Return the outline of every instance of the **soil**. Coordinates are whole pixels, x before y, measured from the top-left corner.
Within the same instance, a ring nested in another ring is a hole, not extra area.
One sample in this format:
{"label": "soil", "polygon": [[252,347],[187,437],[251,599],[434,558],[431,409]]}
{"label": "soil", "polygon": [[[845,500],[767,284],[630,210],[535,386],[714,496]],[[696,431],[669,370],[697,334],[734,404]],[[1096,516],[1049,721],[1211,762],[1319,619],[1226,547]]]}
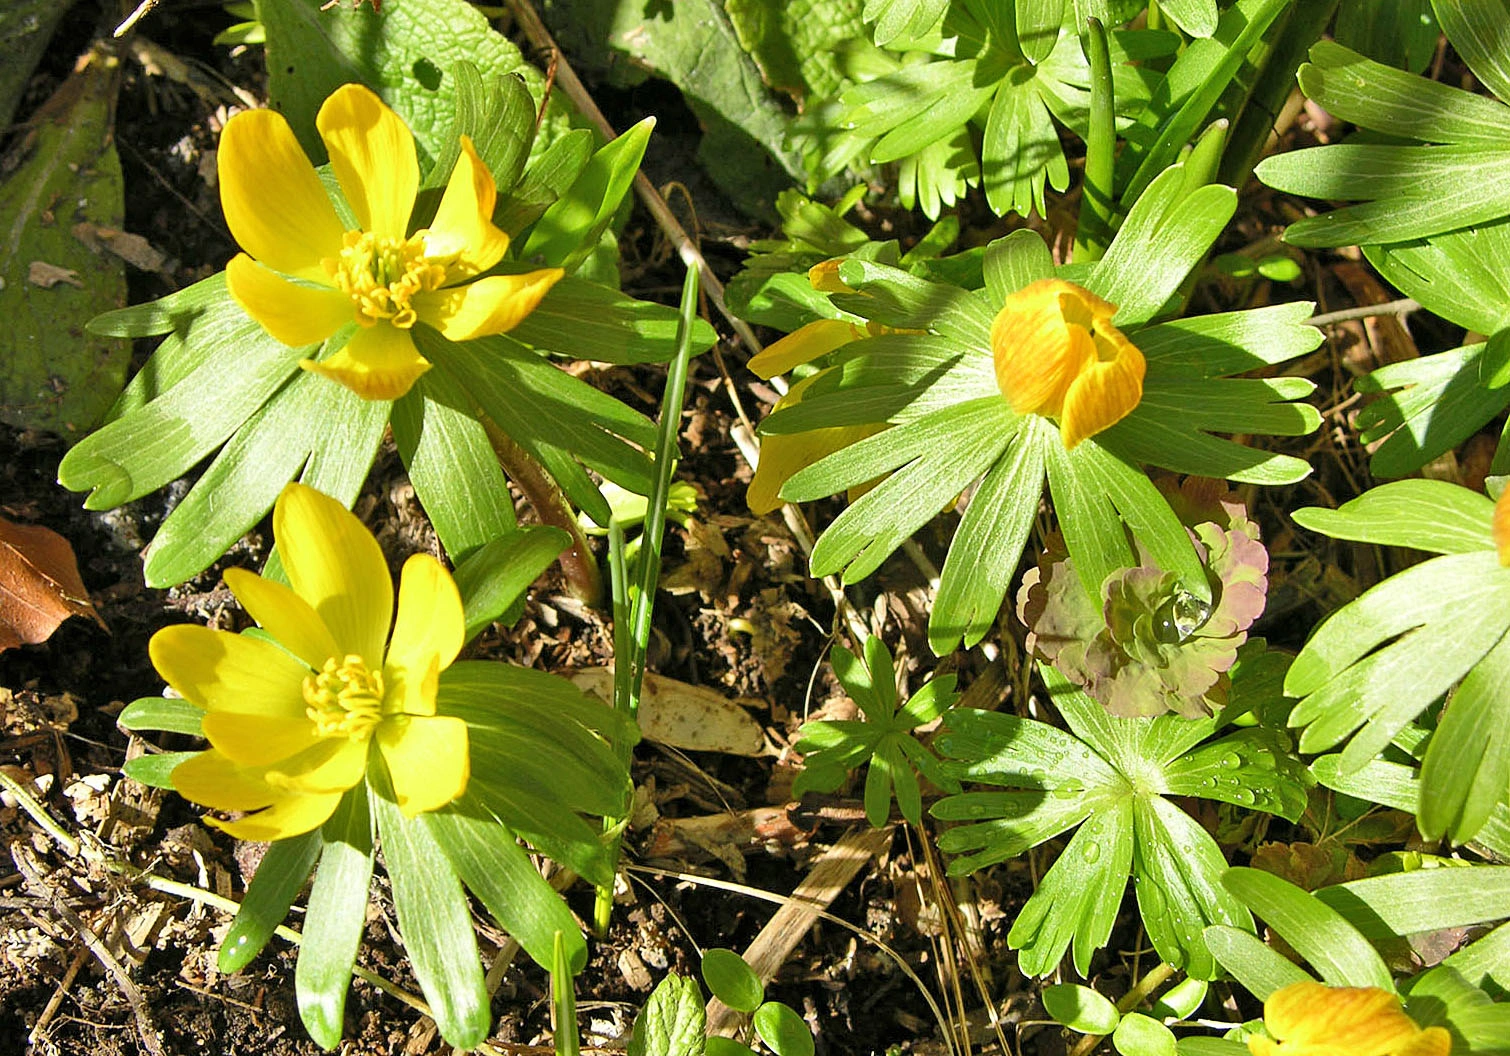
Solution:
{"label": "soil", "polygon": [[[0,768],[32,789],[59,827],[84,849],[73,856],[7,798],[0,812],[8,853],[0,861],[0,1052],[101,1056],[142,1053],[289,1056],[319,1052],[302,1030],[294,1001],[293,950],[276,940],[242,973],[218,975],[213,957],[229,918],[217,909],[101,870],[95,846],[155,876],[237,899],[257,857],[198,821],[197,808],[119,777],[133,744],[113,720],[125,702],[162,692],[145,647],[153,631],[177,621],[239,628],[245,621],[218,580],[221,567],[258,562],[270,536],[264,527],[198,579],[167,592],[143,586],[140,553],[186,482],[111,513],[90,513],[54,482],[65,443],[49,435],[0,429],[0,512],[12,520],[49,526],[67,537],[107,631],[81,619],[67,621],[47,643],[0,652]],[[780,517],[752,518],[742,502],[749,471],[731,435],[739,416],[727,393],[729,376],[752,418],[768,411],[774,394],[740,369],[744,356],[730,338],[693,364],[679,473],[700,491],[698,522],[670,532],[650,663],[654,671],[740,699],[764,725],[773,747],[786,746],[806,713],[845,706],[824,660],[835,615],[827,589],[806,577],[803,552]],[[198,91],[126,59],[115,125],[127,186],[126,230],[144,236],[171,259],[163,274],[130,273],[132,302],[152,299],[219,269],[234,250],[203,166],[235,86],[261,96],[260,53],[209,45],[226,20],[217,4],[189,4],[149,17],[141,34],[197,71]],[[975,1044],[995,1045],[973,981],[955,965],[961,950],[973,959],[1018,1052],[1065,1052],[1063,1033],[1045,1024],[1036,984],[1018,975],[1005,935],[1053,846],[963,881],[945,881],[916,834],[899,829],[888,851],[869,861],[828,910],[884,940],[935,991],[959,977]],[[702,873],[784,896],[861,816],[856,792],[790,804],[791,765],[775,758],[683,753],[643,746],[634,779],[664,822],[771,808],[769,830],[724,842],[667,841],[665,823],[630,833],[630,860],[677,873]],[[699,947],[745,947],[775,911],[770,903],[654,873],[635,872],[579,983],[578,1002],[587,1045],[619,1044],[650,989],[667,971],[695,972]],[[821,1053],[944,1052],[937,1023],[918,989],[877,946],[825,921],[809,931],[769,991],[805,1015]],[[1358,486],[1362,453],[1340,445],[1346,378],[1373,354],[1373,335],[1351,324],[1303,366],[1332,397],[1327,431],[1296,446],[1324,469],[1306,485],[1265,494],[1258,512],[1275,555],[1275,599],[1262,633],[1296,646],[1317,617],[1316,590],[1291,572],[1342,577],[1353,591],[1381,573],[1302,548],[1279,511]],[[569,600],[558,577],[546,575],[515,627],[485,635],[475,653],[554,671],[611,661],[605,617]],[[924,635],[924,582],[915,565],[900,557],[851,594],[921,679],[931,661]],[[360,979],[348,1000],[346,1054],[420,1054],[447,1050],[428,1018]],[[551,1038],[546,974],[522,956],[500,970],[491,1041],[500,1051],[536,1051]],[[687,179],[698,128],[671,89],[650,87],[597,97],[620,128],[650,106],[661,116],[654,177]],[[430,545],[391,444],[380,457],[359,510],[393,557]],[[672,253],[638,207],[624,234],[624,289],[644,298],[672,301],[681,284]],[[709,258],[726,279],[739,265],[741,240],[772,233],[739,217],[704,180],[693,191]],[[66,16],[19,112],[45,99],[109,20],[84,3]],[[392,908],[379,881],[359,964],[404,991],[419,992],[395,941]],[[1154,962],[1132,912],[1092,968],[1099,989],[1114,996]],[[651,414],[664,376],[649,367],[590,369],[589,380]],[[1001,650],[975,650],[955,660],[963,688],[1007,685],[1002,664],[1021,647],[1009,637]],[[1263,195],[1252,196],[1227,240],[1231,249],[1271,236],[1285,220]],[[1365,296],[1322,265],[1306,275],[1322,311],[1350,306]],[[1241,307],[1269,290],[1212,287],[1203,309]],[[479,940],[490,963],[505,938],[479,913]],[[937,563],[948,535],[942,526],[918,540]],[[994,219],[967,216],[966,230],[994,238]],[[591,891],[569,891],[572,907],[590,917]],[[910,218],[870,217],[908,233]],[[1417,332],[1423,346],[1451,337]],[[825,524],[836,507],[808,511]]]}

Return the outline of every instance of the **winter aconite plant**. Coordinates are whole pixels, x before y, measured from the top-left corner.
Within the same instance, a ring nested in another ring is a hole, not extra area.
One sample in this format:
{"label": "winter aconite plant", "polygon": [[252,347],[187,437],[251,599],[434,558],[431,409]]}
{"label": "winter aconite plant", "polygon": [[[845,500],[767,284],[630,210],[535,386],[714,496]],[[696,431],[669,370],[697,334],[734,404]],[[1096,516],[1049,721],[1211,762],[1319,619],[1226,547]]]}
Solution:
{"label": "winter aconite plant", "polygon": [[240,634],[191,626],[166,627],[151,640],[152,662],[181,699],[143,698],[121,713],[122,726],[205,736],[210,746],[202,751],[145,756],[127,768],[138,779],[171,788],[216,812],[208,822],[241,839],[271,842],[220,952],[220,970],[233,972],[259,953],[313,871],[296,978],[301,1016],[314,1039],[329,1049],[341,1039],[345,997],[364,925],[376,852],[381,845],[405,949],[442,1033],[459,1048],[477,1044],[490,1025],[489,1003],[464,886],[541,964],[550,965],[559,938],[575,971],[587,956],[575,919],[517,842],[520,837],[596,883],[609,882],[614,870],[597,830],[580,815],[620,816],[629,801],[628,771],[608,741],[634,742],[634,724],[584,696],[563,678],[498,663],[455,660],[465,641],[504,610],[567,542],[563,533],[543,526],[522,530],[499,544],[502,574],[464,593],[435,557],[415,554],[404,566],[396,603],[384,556],[373,536],[339,502],[302,484],[286,484],[273,511],[274,532],[288,584],[233,568],[226,583],[260,627]]}
{"label": "winter aconite plant", "polygon": [[1228,187],[1187,183],[1187,171],[1177,166],[1161,175],[1138,200],[1104,257],[1093,265],[1056,266],[1039,235],[1017,231],[985,248],[980,288],[927,279],[854,254],[834,267],[844,291],[829,294],[829,316],[865,327],[868,334],[829,353],[822,373],[760,427],[763,436],[829,441],[837,428],[868,426],[875,430],[793,474],[779,492],[787,501],[808,501],[877,481],[826,528],[811,557],[813,575],[842,572],[847,583],[865,577],[919,527],[951,506],[962,509],[929,623],[930,644],[942,655],[960,641],[973,645],[991,629],[1010,585],[1047,481],[1068,553],[1087,597],[1099,600],[1106,580],[1124,569],[1149,563],[1172,575],[1197,606],[1213,605],[1213,584],[1188,531],[1141,467],[1146,463],[1184,474],[1268,484],[1299,480],[1310,471],[1306,462],[1216,437],[1214,433],[1299,435],[1317,427],[1318,412],[1297,401],[1315,388],[1301,378],[1232,379],[1227,376],[1293,358],[1316,347],[1321,334],[1303,324],[1311,306],[1301,303],[1185,319],[1177,318],[1178,291],[1231,216],[1236,197]]}
{"label": "winter aconite plant", "polygon": [[[166,335],[152,359],[117,402],[105,425],[70,451],[59,470],[65,486],[92,491],[85,505],[99,510],[133,500],[181,476],[209,454],[220,452],[164,523],[147,554],[146,581],[165,586],[199,573],[263,516],[284,484],[294,477],[349,504],[359,492],[385,431],[390,428],[416,491],[448,552],[458,559],[515,527],[505,471],[523,488],[545,520],[576,533],[571,503],[604,525],[610,510],[584,466],[631,490],[648,491],[654,428],[647,419],[554,366],[543,352],[617,362],[665,359],[675,347],[676,314],[574,276],[597,245],[638,166],[650,129],[647,121],[593,154],[587,131],[566,133],[527,172],[536,108],[522,81],[509,75],[488,84],[463,63],[455,68],[457,100],[449,151],[426,173],[409,129],[373,91],[356,84],[342,86],[321,105],[315,124],[331,163],[317,171],[280,113],[263,109],[236,114],[226,124],[219,154],[221,199],[229,228],[242,248],[223,272],[158,302],[104,315],[91,325],[100,332],[133,337]],[[698,352],[712,343],[712,333],[700,322],[692,340]]]}

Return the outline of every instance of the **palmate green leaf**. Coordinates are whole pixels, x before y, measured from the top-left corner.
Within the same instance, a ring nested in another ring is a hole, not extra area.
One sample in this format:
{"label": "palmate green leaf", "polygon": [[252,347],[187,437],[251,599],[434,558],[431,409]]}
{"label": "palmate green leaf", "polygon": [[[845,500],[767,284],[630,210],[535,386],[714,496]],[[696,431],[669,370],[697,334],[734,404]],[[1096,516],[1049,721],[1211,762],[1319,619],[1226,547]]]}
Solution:
{"label": "palmate green leaf", "polygon": [[1133,854],[1133,801],[1125,799],[1088,816],[1022,908],[1008,935],[1009,946],[1020,950],[1019,969],[1026,975],[1040,977],[1051,973],[1061,961],[1067,948],[1071,948],[1077,972],[1087,978],[1092,955],[1106,944],[1119,911],[1130,874]]}
{"label": "palmate green leaf", "polygon": [[1389,483],[1371,489],[1335,510],[1309,506],[1292,512],[1293,519],[1303,527],[1333,537],[1381,545],[1408,547],[1439,554],[1459,554],[1481,551],[1492,545],[1493,500],[1477,492],[1445,481],[1414,479]]}
{"label": "palmate green leaf", "polygon": [[473,1048],[487,1036],[490,1019],[489,999],[466,895],[439,843],[421,817],[407,818],[394,801],[386,768],[378,766],[368,773],[374,787],[372,801],[405,953],[443,1037],[458,1048]]}
{"label": "palmate green leaf", "polygon": [[1194,795],[1229,803],[1241,807],[1255,807],[1297,822],[1306,809],[1306,769],[1275,732],[1258,727],[1240,731],[1204,745],[1166,764],[1166,789],[1170,795]]}
{"label": "palmate green leaf", "polygon": [[1501,567],[1493,550],[1438,557],[1389,578],[1331,616],[1312,637],[1290,668],[1284,687],[1287,695],[1303,698],[1289,717],[1292,725],[1306,727],[1300,738],[1300,749],[1307,753],[1331,747],[1362,725],[1343,753],[1343,766],[1354,769],[1372,758],[1411,720],[1477,663],[1510,628],[1510,571]]}
{"label": "palmate green leaf", "polygon": [[1250,868],[1232,868],[1222,878],[1224,885],[1309,962],[1327,984],[1335,986],[1377,987],[1393,992],[1393,981],[1386,965],[1374,948],[1336,911],[1312,895],[1273,874]]}
{"label": "palmate green leaf", "polygon": [[366,918],[375,847],[367,786],[363,783],[349,791],[320,830],[323,846],[308,901],[295,977],[297,1001],[302,1022],[317,1044],[332,1050],[343,1036],[344,1007],[352,970]]}
{"label": "palmate green leaf", "polygon": [[243,969],[264,947],[283,920],[314,869],[323,847],[323,837],[318,829],[301,835],[275,841],[269,845],[258,866],[229,930],[220,945],[217,957],[217,969],[225,975]]}

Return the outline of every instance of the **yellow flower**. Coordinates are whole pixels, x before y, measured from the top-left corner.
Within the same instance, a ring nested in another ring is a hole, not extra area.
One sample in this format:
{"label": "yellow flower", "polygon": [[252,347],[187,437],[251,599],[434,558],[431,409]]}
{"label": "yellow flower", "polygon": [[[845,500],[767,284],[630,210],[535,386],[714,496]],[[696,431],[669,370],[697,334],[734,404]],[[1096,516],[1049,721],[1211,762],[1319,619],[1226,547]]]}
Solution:
{"label": "yellow flower", "polygon": [[[875,424],[822,428],[791,434],[774,434],[761,437],[758,463],[747,492],[747,505],[754,514],[763,515],[781,507],[780,491],[790,477],[823,458],[882,430],[885,424]],[[821,375],[815,374],[796,382],[776,404],[773,413],[801,402],[804,392]],[[849,490],[848,498],[852,502],[871,488],[875,481]]]}
{"label": "yellow flower", "polygon": [[396,399],[431,365],[417,350],[410,331],[418,321],[456,342],[506,332],[527,316],[564,272],[554,267],[517,275],[478,276],[499,264],[508,248],[509,237],[491,222],[497,187],[468,137],[460,137],[461,152],[430,227],[411,232],[408,227],[420,181],[414,138],[400,118],[368,88],[349,83],[328,97],[316,118],[336,179],[360,226],[347,231],[283,115],[266,109],[237,113],[224,127],[217,156],[222,205],[229,229],[243,250],[225,268],[230,296],[276,339],[295,348],[323,342],[351,321],[360,327],[344,348],[321,361],[303,360],[300,366],[330,377],[367,399]]}
{"label": "yellow flower", "polygon": [[1264,1037],[1249,1037],[1248,1044],[1252,1056],[1448,1056],[1452,1045],[1449,1033],[1439,1025],[1422,1029],[1405,1013],[1397,996],[1379,988],[1330,987],[1311,980],[1289,985],[1271,994],[1264,1004],[1265,1026],[1278,1042]]}
{"label": "yellow flower", "polygon": [[383,555],[373,536],[339,503],[304,484],[287,484],[275,506],[272,526],[291,588],[241,569],[227,570],[225,581],[250,615],[277,642],[189,625],[171,626],[155,634],[148,647],[155,668],[182,697],[204,709],[203,731],[212,746],[174,768],[173,785],[186,798],[219,811],[246,812],[239,820],[210,822],[241,839],[268,841],[308,832],[328,820],[345,791],[363,781],[369,765],[387,765],[398,806],[408,816],[443,806],[464,791],[469,777],[468,731],[463,719],[435,715],[439,673],[453,662],[464,641],[465,616],[456,585],[440,562],[425,553],[411,557],[403,567],[396,620],[393,616],[393,588]]}
{"label": "yellow flower", "polygon": [[1142,395],[1145,361],[1140,351],[1111,323],[1117,307],[1072,283],[1054,278],[1034,282],[1009,296],[992,324],[991,341],[999,387],[1018,414],[1033,413],[1057,419],[1064,448],[1071,449],[1084,439],[1112,426],[1136,407]]}
{"label": "yellow flower", "polygon": [[840,257],[824,261],[810,268],[808,274],[810,284],[814,290],[824,293],[848,293],[854,291],[839,276],[839,268],[845,258]]}

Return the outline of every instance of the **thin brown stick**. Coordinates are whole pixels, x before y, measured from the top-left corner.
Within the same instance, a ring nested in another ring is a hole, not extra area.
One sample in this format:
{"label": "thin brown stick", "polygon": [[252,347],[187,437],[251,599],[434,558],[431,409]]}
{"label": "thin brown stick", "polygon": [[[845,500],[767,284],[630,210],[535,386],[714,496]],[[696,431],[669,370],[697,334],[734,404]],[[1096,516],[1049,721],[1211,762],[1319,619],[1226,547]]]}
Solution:
{"label": "thin brown stick", "polygon": [[[749,325],[732,314],[725,303],[724,288],[661,194],[643,173],[638,173],[633,181],[636,192],[688,267],[697,269],[700,274],[702,288],[753,356],[762,350]],[[506,0],[508,8],[533,46],[552,55],[552,62],[556,70],[556,82],[572,103],[610,139],[618,135],[602,113],[543,23],[530,0]]]}

